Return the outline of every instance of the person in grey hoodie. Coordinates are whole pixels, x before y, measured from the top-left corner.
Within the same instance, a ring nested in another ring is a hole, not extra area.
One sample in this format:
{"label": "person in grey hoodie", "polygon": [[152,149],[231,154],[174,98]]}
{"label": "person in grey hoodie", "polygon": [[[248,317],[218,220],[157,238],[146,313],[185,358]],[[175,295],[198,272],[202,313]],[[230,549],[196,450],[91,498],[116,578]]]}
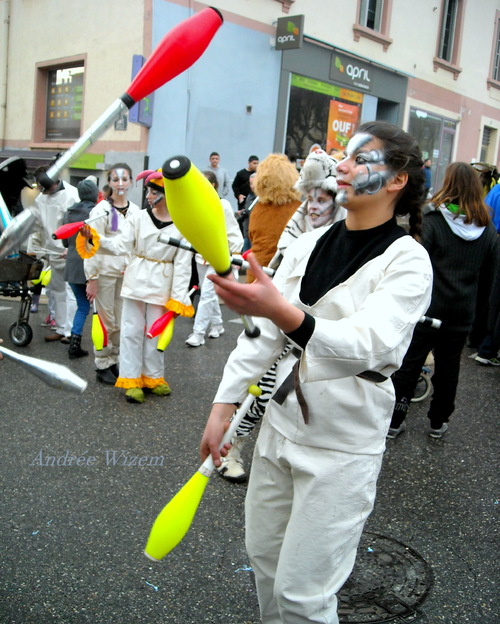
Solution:
{"label": "person in grey hoodie", "polygon": [[[81,348],[81,342],[84,325],[90,309],[90,304],[86,292],[86,278],[84,270],[84,261],[77,252],[75,245],[77,234],[63,241],[63,245],[68,248],[64,273],[64,280],[68,283],[76,298],[77,308],[73,320],[68,354],[70,359],[80,358],[88,355],[88,351]],[[95,205],[98,197],[98,187],[92,180],[86,179],[79,183],[77,189],[80,200],[68,209],[64,217],[64,223],[73,223],[88,219],[90,212]]]}
{"label": "person in grey hoodie", "polygon": [[429,435],[433,438],[441,438],[448,429],[449,419],[455,408],[455,398],[458,384],[461,354],[474,320],[477,297],[488,299],[493,285],[498,261],[497,248],[497,234],[488,209],[484,202],[480,179],[475,170],[468,163],[456,162],[447,167],[441,191],[433,196],[432,203],[435,208],[423,217],[421,242],[429,253],[433,269],[433,286],[431,303],[425,315],[442,320],[440,329],[419,324],[415,329],[412,340],[401,367],[393,376],[396,395],[396,402],[387,438],[394,438],[406,428],[405,418],[423,365],[430,351],[434,354],[435,372],[432,378],[433,395],[427,416],[430,421]]}

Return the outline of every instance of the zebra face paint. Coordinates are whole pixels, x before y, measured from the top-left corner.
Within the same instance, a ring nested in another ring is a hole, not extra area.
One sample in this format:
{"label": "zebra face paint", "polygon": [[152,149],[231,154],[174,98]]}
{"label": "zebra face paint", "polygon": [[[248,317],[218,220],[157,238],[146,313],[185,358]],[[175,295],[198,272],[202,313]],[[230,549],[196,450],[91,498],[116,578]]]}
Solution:
{"label": "zebra face paint", "polygon": [[308,218],[310,225],[314,228],[320,227],[327,224],[327,223],[331,218],[335,203],[333,197],[321,188],[312,188],[307,195],[307,204]]}
{"label": "zebra face paint", "polygon": [[113,192],[121,196],[125,195],[131,185],[131,178],[128,171],[122,168],[112,170],[109,180],[109,184]]}
{"label": "zebra face paint", "polygon": [[[346,158],[336,166],[342,170],[342,164],[349,160],[354,161],[354,165],[350,166],[353,176],[350,182],[350,186],[353,190],[355,195],[368,194],[375,194],[384,187],[394,174],[387,167],[385,161],[385,155],[383,151],[378,149],[367,149],[370,143],[374,142],[374,137],[369,134],[362,133],[354,136],[349,142],[346,149]],[[340,178],[339,191],[337,195],[337,202],[344,205],[348,200],[347,188],[342,186],[341,178],[342,174],[340,174]]]}

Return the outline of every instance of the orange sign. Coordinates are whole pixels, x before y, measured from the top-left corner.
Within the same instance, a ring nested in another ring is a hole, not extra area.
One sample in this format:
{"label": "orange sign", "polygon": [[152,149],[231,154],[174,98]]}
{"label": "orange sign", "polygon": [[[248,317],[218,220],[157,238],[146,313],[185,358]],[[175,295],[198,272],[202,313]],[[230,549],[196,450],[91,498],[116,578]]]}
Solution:
{"label": "orange sign", "polygon": [[332,148],[338,151],[343,151],[352,135],[353,135],[358,123],[359,113],[359,106],[347,104],[339,101],[331,100],[330,103],[328,123],[326,150],[328,154]]}

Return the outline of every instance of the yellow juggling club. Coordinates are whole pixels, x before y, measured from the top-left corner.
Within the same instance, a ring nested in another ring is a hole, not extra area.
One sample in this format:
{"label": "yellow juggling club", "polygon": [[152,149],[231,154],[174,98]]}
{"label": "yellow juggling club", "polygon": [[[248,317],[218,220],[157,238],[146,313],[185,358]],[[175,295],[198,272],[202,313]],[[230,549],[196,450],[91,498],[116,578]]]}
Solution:
{"label": "yellow juggling club", "polygon": [[231,270],[230,256],[223,209],[217,192],[204,175],[184,156],[175,156],[165,162],[162,169],[166,201],[168,209],[174,223],[181,233],[214,269],[220,276],[228,275]]}
{"label": "yellow juggling club", "polygon": [[[228,276],[231,272],[231,262],[223,208],[216,190],[203,174],[196,168],[186,156],[175,156],[165,161],[162,168],[165,196],[169,213],[175,225],[181,233],[197,251],[214,269],[220,276]],[[261,331],[255,326],[251,317],[242,316],[246,334],[251,337],[257,337]]]}
{"label": "yellow juggling club", "polygon": [[108,338],[106,329],[97,311],[95,300],[94,299],[93,306],[93,312],[91,328],[91,333],[92,341],[96,351],[100,351],[107,346]]}
{"label": "yellow juggling club", "polygon": [[166,326],[160,334],[158,338],[157,345],[157,351],[163,351],[167,348],[170,343],[172,339],[175,323],[175,316],[176,316],[173,312],[169,321]]}
{"label": "yellow juggling club", "polygon": [[[159,561],[178,545],[188,531],[200,502],[209,479],[215,467],[211,455],[209,455],[193,476],[170,501],[159,514],[152,527],[144,553],[150,560]],[[241,421],[247,412],[256,396],[262,393],[261,389],[255,385],[250,385],[248,395],[234,416],[221,442],[221,447],[230,441]]]}

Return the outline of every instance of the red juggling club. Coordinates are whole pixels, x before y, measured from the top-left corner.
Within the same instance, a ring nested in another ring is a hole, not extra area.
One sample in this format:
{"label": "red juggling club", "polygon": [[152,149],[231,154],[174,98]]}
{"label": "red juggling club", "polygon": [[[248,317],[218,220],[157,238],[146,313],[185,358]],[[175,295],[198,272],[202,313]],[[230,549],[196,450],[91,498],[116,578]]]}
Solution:
{"label": "red juggling club", "polygon": [[52,235],[52,239],[65,239],[69,238],[75,234],[77,234],[82,227],[87,224],[103,217],[109,213],[105,210],[105,214],[100,214],[86,220],[65,224],[59,227]]}
{"label": "red juggling club", "polygon": [[167,325],[176,314],[172,311],[168,311],[153,323],[147,333],[147,337],[151,339],[161,334]]}
{"label": "red juggling club", "polygon": [[193,65],[206,49],[223,21],[221,13],[213,7],[207,7],[198,13],[181,22],[166,34],[147,60],[124,94],[115,101],[62,157],[57,160],[37,181],[46,189],[50,189],[57,180],[61,170],[78,157],[106,131],[119,117],[136,103]]}
{"label": "red juggling club", "polygon": [[[174,318],[179,315],[173,311],[168,311],[155,321],[147,332],[147,337],[151,339],[157,336],[162,333],[172,318]],[[198,290],[198,286],[194,285],[188,293],[188,298]]]}

